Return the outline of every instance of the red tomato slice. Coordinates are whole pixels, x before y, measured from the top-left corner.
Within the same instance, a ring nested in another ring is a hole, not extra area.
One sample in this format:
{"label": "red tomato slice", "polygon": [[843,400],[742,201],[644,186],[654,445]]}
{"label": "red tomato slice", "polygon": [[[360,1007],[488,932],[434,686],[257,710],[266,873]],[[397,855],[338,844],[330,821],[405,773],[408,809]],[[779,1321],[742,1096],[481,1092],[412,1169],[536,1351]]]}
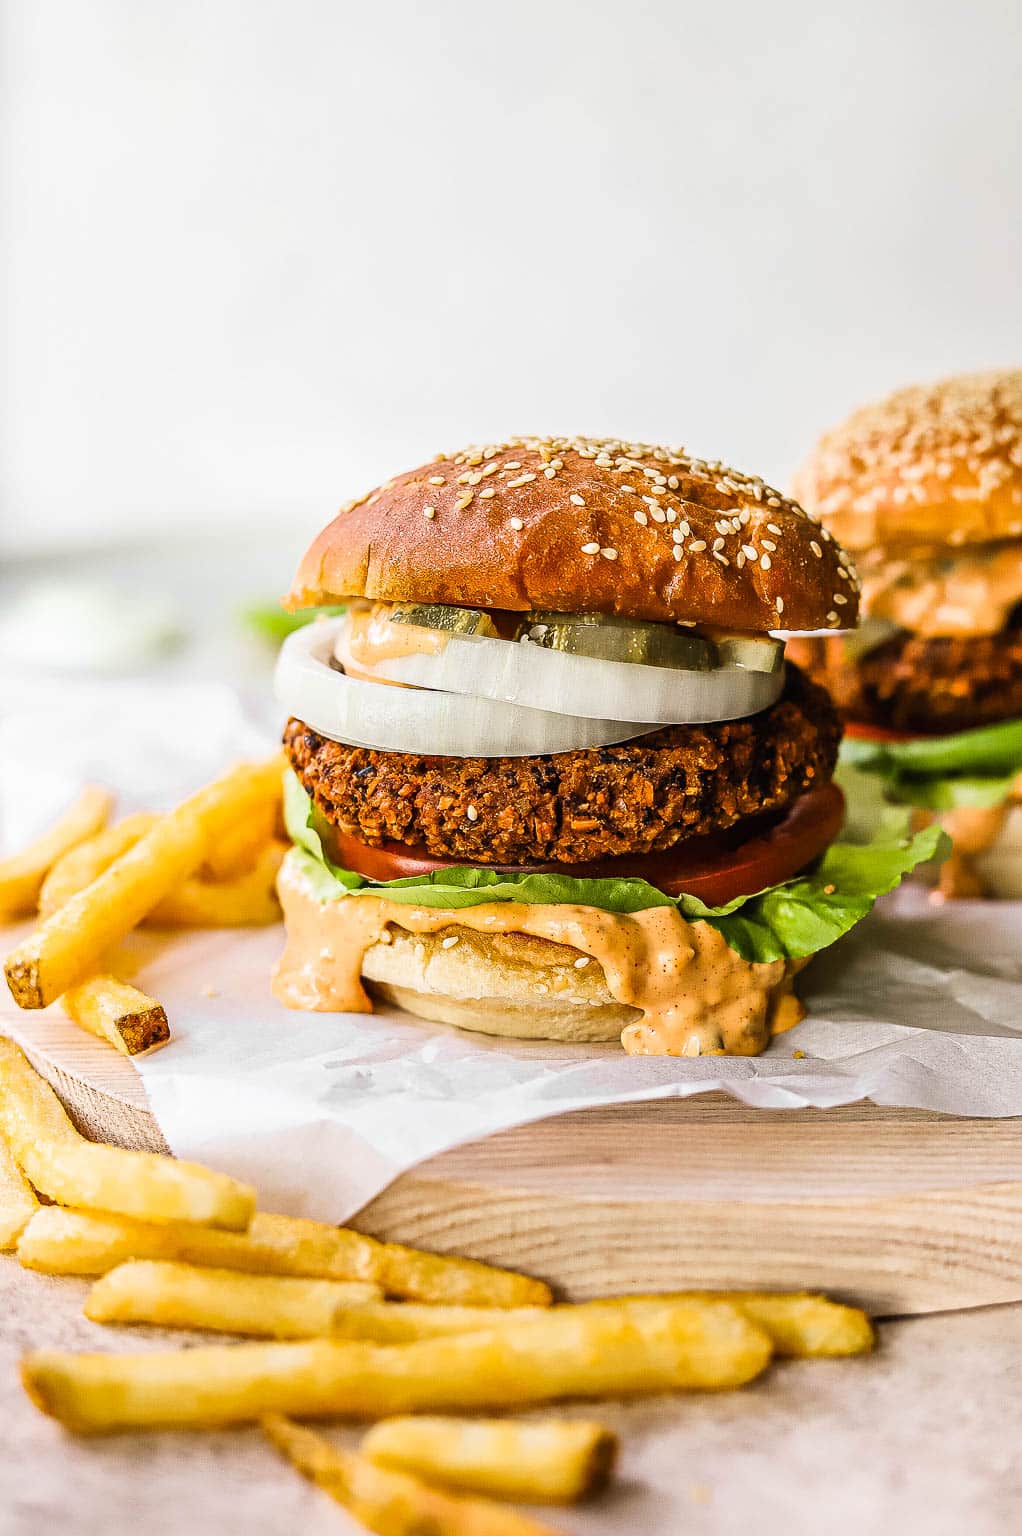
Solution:
{"label": "red tomato slice", "polygon": [[[838,786],[829,784],[799,797],[775,824],[737,845],[726,834],[692,837],[670,850],[642,855],[617,857],[575,865],[552,863],[523,866],[485,866],[501,873],[556,872],[584,878],[642,877],[669,895],[690,894],[711,905],[721,905],[739,895],[749,895],[793,877],[815,860],[835,838],[844,820],[844,798]],[[331,828],[331,860],[370,879],[381,881],[425,875],[437,869],[465,864],[465,860],[434,857],[423,848],[390,842],[374,848],[347,834]]]}
{"label": "red tomato slice", "polygon": [[845,721],[844,734],[850,738],[879,743],[899,743],[923,738],[920,733],[908,733],[862,722]]}

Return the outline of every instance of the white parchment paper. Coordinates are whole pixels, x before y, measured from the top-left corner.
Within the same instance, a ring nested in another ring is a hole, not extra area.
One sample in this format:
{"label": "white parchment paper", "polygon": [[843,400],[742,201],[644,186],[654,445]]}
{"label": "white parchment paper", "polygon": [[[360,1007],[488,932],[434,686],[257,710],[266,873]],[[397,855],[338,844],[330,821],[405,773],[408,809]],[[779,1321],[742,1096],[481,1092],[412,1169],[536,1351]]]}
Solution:
{"label": "white parchment paper", "polygon": [[[815,960],[799,984],[812,1016],[758,1058],[630,1058],[614,1047],[498,1042],[386,1010],[370,1015],[290,1013],[272,1000],[267,979],[283,944],[281,929],[207,932],[163,938],[141,933],[130,941],[138,981],[166,1005],[174,1037],[168,1047],[135,1061],[168,1144],[180,1155],[199,1158],[254,1182],[266,1207],[342,1221],[409,1167],[460,1142],[570,1110],[722,1090],[750,1105],[779,1110],[838,1105],[862,1099],[973,1116],[1022,1116],[1022,903],[967,903],[934,908],[921,887],[908,886],[881,902],[872,916],[833,950]],[[216,687],[136,691],[128,702],[110,686],[99,700],[79,690],[72,732],[57,726],[47,701],[19,696],[0,719],[0,800],[5,838],[13,842],[44,822],[85,778],[100,779],[124,790],[125,806],[164,803],[216,772],[233,757],[270,746],[229,693]],[[0,1025],[16,1036],[32,1024],[6,997],[0,1003]],[[110,708],[131,708],[131,730],[109,731]]]}

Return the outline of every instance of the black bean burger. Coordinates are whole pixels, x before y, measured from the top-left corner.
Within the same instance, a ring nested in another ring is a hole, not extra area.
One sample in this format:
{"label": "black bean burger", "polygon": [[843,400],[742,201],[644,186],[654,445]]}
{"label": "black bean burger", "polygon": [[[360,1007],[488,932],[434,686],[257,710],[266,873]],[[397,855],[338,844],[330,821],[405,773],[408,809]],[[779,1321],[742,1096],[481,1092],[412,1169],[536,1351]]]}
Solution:
{"label": "black bean burger", "polygon": [[347,604],[344,615],[307,624],[287,640],[278,665],[277,692],[293,716],[286,727],[288,828],[295,843],[280,876],[289,942],[274,983],[277,996],[294,1008],[367,1010],[379,997],[426,1018],[499,1034],[582,1041],[618,1038],[632,1054],[755,1053],[802,1014],[791,981],[808,957],[840,936],[937,841],[891,837],[869,848],[832,845],[843,821],[843,797],[832,781],[841,730],[827,692],[784,661],[782,631],[845,630],[856,624],[859,584],[839,544],[797,505],[757,479],[680,451],[607,440],[534,438],[467,449],[400,476],[342,509],[302,560],[286,607]]}

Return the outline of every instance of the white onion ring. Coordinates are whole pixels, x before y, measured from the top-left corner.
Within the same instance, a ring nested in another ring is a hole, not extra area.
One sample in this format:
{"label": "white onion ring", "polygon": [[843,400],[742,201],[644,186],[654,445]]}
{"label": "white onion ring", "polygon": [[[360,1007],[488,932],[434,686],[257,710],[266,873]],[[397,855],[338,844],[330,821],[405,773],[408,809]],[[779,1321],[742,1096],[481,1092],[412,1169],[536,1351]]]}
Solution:
{"label": "white onion ring", "polygon": [[288,710],[324,737],[352,745],[381,750],[441,756],[517,757],[591,748],[631,739],[656,728],[645,722],[585,718],[534,709],[489,699],[415,688],[395,688],[350,677],[329,665],[341,620],[313,622],[292,634],[281,648],[275,672],[275,694]]}
{"label": "white onion ring", "polygon": [[[357,665],[358,671],[384,680],[461,695],[471,695],[558,714],[570,708],[572,715],[593,721],[640,718],[652,724],[716,722],[748,717],[774,704],[783,691],[785,680],[783,666],[769,674],[732,666],[692,670],[594,658],[498,638],[452,633],[444,635],[444,648],[435,654],[413,653]],[[343,665],[348,661],[346,620],[341,620],[336,654]]]}

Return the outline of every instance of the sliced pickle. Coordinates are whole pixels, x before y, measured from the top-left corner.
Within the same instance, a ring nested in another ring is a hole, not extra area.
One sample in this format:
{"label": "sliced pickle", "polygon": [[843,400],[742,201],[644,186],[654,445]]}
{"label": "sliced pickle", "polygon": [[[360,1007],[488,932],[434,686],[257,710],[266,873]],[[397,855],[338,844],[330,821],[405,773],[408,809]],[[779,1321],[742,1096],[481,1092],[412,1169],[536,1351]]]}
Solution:
{"label": "sliced pickle", "polygon": [[390,615],[390,622],[443,631],[452,634],[497,637],[498,632],[488,613],[477,609],[438,604],[413,604],[405,606],[399,604],[394,606]]}
{"label": "sliced pickle", "polygon": [[637,621],[613,615],[595,614],[562,614],[539,612],[529,614],[520,625],[516,636],[520,641],[592,658],[692,671],[709,671],[723,666],[774,674],[783,664],[783,644],[769,637],[729,632],[702,633],[662,623]]}
{"label": "sliced pickle", "polygon": [[566,614],[535,612],[526,616],[519,626],[516,637],[519,641],[570,654],[612,661],[686,670],[712,670],[717,663],[714,645],[699,637],[664,624],[636,621],[616,616],[596,613]]}
{"label": "sliced pickle", "polygon": [[784,644],[768,635],[726,630],[702,626],[699,632],[716,646],[719,666],[772,674],[780,670],[783,664]]}

